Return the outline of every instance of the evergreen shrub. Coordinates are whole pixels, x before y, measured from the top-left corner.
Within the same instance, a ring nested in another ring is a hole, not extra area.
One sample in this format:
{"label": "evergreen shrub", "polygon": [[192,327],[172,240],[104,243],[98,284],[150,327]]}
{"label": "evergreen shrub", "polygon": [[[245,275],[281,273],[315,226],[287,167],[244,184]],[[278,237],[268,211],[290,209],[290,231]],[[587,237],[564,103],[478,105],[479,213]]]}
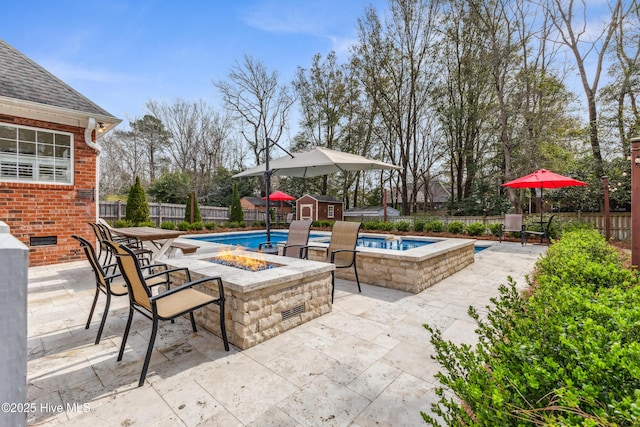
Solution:
{"label": "evergreen shrub", "polygon": [[451,221],[447,226],[447,231],[450,233],[457,234],[461,234],[464,232],[465,228],[465,224],[463,222],[455,221]]}
{"label": "evergreen shrub", "polygon": [[594,230],[579,229],[565,233],[536,264],[535,284],[523,295],[512,280],[500,287],[498,298],[493,299],[487,313],[482,315],[471,306],[468,313],[477,321],[478,342],[474,347],[443,340],[441,330],[427,325],[442,371],[436,375],[442,385],[437,392],[441,399],[430,408],[437,417],[423,413],[423,417],[430,425],[465,426],[537,426],[542,425],[565,426],[637,426],[640,419],[640,315],[640,288],[637,275],[624,267],[622,257]]}
{"label": "evergreen shrub", "polygon": [[169,230],[175,230],[175,225],[173,222],[169,221],[163,221],[161,224],[160,228],[162,229]]}
{"label": "evergreen shrub", "polygon": [[411,223],[407,221],[400,221],[396,223],[395,222],[395,226],[396,230],[403,232],[409,231],[411,227]]}
{"label": "evergreen shrub", "polygon": [[139,177],[137,175],[135,181],[129,192],[126,207],[126,212],[125,219],[131,222],[135,226],[141,223],[150,221],[150,212],[144,189],[142,188]]}
{"label": "evergreen shrub", "polygon": [[486,227],[485,224],[476,222],[477,223],[472,223],[466,226],[466,231],[468,235],[473,236],[479,236],[483,235],[486,231]]}

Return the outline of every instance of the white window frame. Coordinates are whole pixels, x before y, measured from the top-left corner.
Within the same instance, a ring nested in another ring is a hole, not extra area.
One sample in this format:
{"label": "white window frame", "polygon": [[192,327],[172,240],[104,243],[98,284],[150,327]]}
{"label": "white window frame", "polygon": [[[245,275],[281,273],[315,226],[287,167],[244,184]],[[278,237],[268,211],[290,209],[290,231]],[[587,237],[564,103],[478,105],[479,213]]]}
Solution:
{"label": "white window frame", "polygon": [[327,206],[327,218],[334,218],[335,216],[335,205],[331,205],[333,204]]}
{"label": "white window frame", "polygon": [[[74,133],[59,131],[50,129],[31,127],[6,123],[0,123],[0,127],[12,128],[16,130],[15,139],[10,139],[0,136],[0,182],[12,182],[62,185],[73,185],[74,177]],[[20,141],[20,129],[35,131],[35,141]],[[19,147],[20,143],[33,145],[35,153],[21,153]],[[69,138],[68,145],[56,145],[56,135]],[[53,143],[39,141],[38,134],[49,134]],[[39,149],[45,147],[53,151],[53,155],[43,155]],[[66,151],[68,149],[68,157],[55,157],[58,150]],[[6,147],[11,145],[12,140],[15,144],[15,148],[10,151],[6,151]]]}

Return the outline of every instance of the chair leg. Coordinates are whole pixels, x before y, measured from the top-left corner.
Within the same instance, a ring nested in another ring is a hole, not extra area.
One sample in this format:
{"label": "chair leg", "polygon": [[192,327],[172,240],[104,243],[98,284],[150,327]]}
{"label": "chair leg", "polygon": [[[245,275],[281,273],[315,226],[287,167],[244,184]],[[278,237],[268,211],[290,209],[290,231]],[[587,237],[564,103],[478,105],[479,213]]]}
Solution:
{"label": "chair leg", "polygon": [[194,317],[193,311],[192,311],[189,313],[192,327],[192,329],[194,333],[197,332],[197,329]]}
{"label": "chair leg", "polygon": [[146,377],[148,367],[153,349],[154,344],[158,326],[158,319],[154,315],[153,322],[152,331],[144,363],[138,386],[142,386]]}
{"label": "chair leg", "polygon": [[225,300],[221,301],[219,305],[220,311],[220,316],[221,334],[223,339],[224,345],[226,351],[229,351],[229,347],[228,340],[226,332],[225,319],[225,314],[224,301]]}
{"label": "chair leg", "polygon": [[129,312],[129,314],[122,341],[121,346],[117,360],[117,361],[121,361],[123,356],[124,350],[130,329],[131,323],[132,323],[133,313],[133,309],[134,308],[130,307]]}
{"label": "chair leg", "polygon": [[106,321],[108,315],[108,311],[110,306],[111,295],[108,291],[106,294],[106,302],[104,310],[101,321],[96,338],[95,343],[96,345],[99,344],[101,337]]}
{"label": "chair leg", "polygon": [[356,264],[356,260],[354,258],[354,262],[353,264],[355,276],[359,292],[360,294],[361,292],[361,288],[358,276],[357,268]]}
{"label": "chair leg", "polygon": [[335,272],[333,271],[332,270],[331,275],[332,288],[331,295],[331,301],[333,304],[334,299],[335,283]]}
{"label": "chair leg", "polygon": [[96,291],[91,309],[89,315],[85,328],[85,329],[89,329],[92,317],[97,303],[98,297],[100,292],[98,288],[96,286]]}

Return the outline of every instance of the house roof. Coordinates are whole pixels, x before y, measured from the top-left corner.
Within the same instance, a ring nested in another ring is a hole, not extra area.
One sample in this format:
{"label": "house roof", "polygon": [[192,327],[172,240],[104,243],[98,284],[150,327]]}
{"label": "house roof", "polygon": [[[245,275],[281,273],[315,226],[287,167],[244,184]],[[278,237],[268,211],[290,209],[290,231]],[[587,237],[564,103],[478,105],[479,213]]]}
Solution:
{"label": "house roof", "polygon": [[[384,212],[384,206],[367,206],[365,207],[358,207],[350,208],[344,211],[344,215],[364,215],[362,216],[375,215]],[[399,215],[399,211],[393,207],[387,206],[387,214],[392,214]]]}
{"label": "house roof", "polygon": [[306,194],[302,197],[310,197],[318,201],[322,202],[326,202],[343,203],[343,202],[331,196],[324,195],[310,194]]}
{"label": "house roof", "polygon": [[[266,206],[266,199],[262,199],[261,197],[246,196],[242,198],[244,199],[251,203],[255,206]],[[285,202],[275,201],[271,200],[270,203],[271,206],[279,206],[281,202],[282,204],[283,202],[283,206],[290,206],[290,202]]]}
{"label": "house roof", "polygon": [[6,42],[0,39],[0,113],[16,116],[36,119],[65,124],[87,127],[89,117],[93,118],[96,122],[104,124],[102,130],[106,131],[115,126],[121,121],[78,92],[17,50]]}

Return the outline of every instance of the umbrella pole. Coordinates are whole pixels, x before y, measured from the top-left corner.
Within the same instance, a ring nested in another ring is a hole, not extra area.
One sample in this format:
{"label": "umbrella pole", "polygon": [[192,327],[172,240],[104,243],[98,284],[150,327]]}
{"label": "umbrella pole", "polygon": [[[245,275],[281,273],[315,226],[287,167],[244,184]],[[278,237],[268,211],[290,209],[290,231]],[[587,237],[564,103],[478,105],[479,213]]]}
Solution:
{"label": "umbrella pole", "polygon": [[265,220],[266,228],[266,244],[262,247],[268,252],[272,252],[271,237],[270,228],[271,224],[270,211],[270,179],[272,172],[270,169],[269,164],[270,138],[266,138],[265,146],[266,154],[266,160],[264,176],[265,181],[266,193],[266,222]]}

